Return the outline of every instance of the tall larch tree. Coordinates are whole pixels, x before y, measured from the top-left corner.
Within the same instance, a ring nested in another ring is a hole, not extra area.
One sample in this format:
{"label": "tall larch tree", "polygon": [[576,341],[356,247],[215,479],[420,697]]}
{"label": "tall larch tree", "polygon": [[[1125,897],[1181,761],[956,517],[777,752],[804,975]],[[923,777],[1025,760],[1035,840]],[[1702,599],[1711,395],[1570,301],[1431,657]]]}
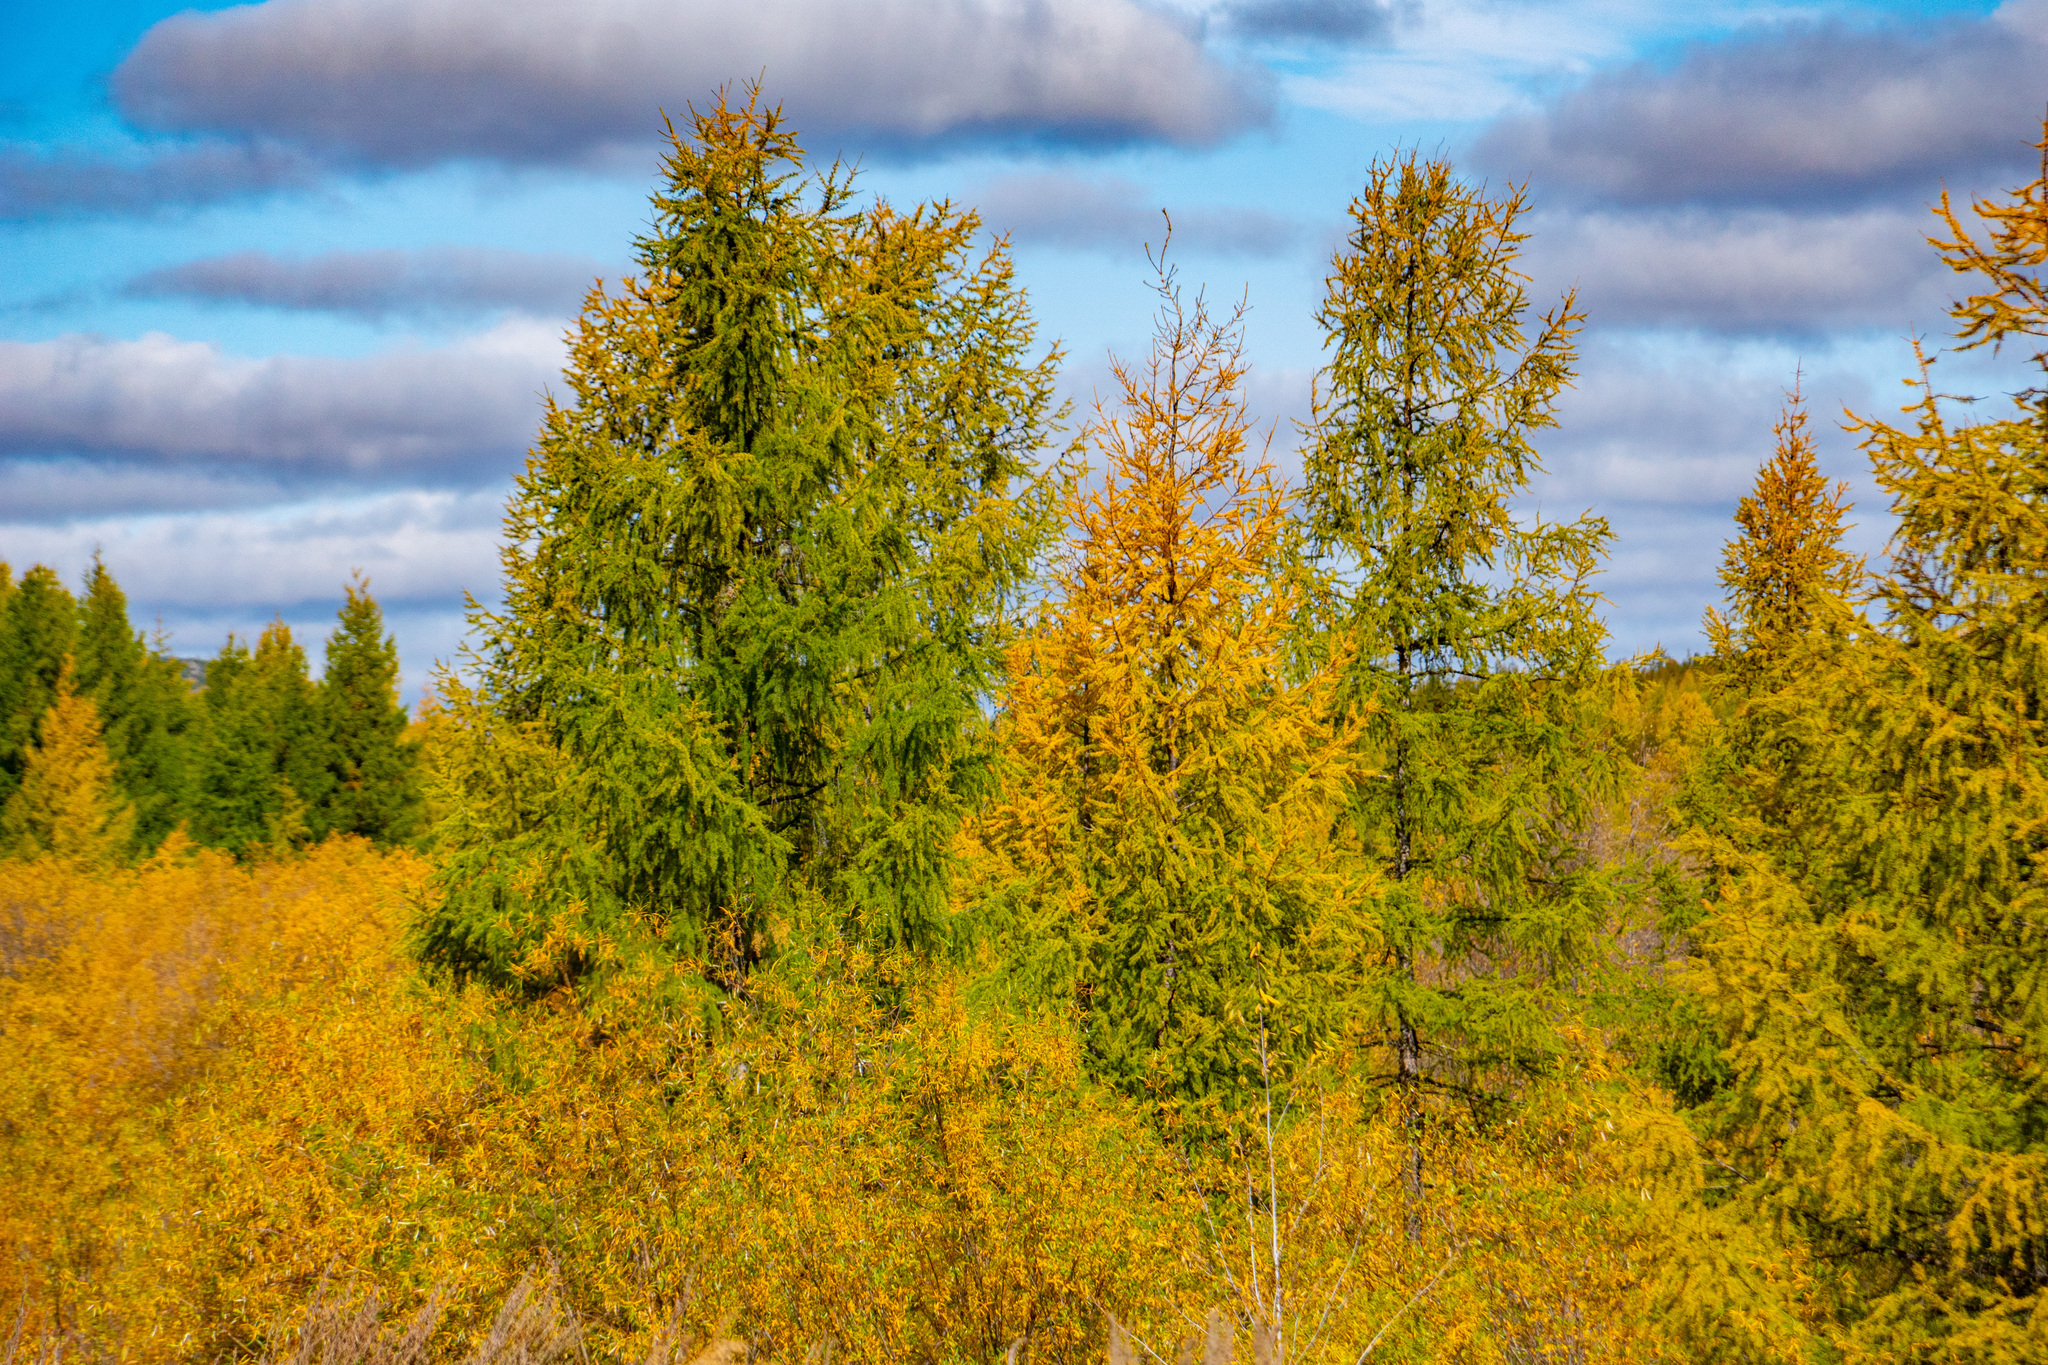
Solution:
{"label": "tall larch tree", "polygon": [[125,594],[96,556],[79,609],[79,625],[75,653],[77,690],[95,704],[121,793],[134,809],[136,850],[147,852],[187,817],[199,759],[196,705],[178,663],[150,647],[131,626]]}
{"label": "tall larch tree", "polygon": [[77,604],[54,570],[39,564],[29,569],[5,596],[4,614],[0,614],[0,803],[4,803],[19,784],[40,723],[55,700],[58,678],[72,652],[77,636]]}
{"label": "tall larch tree", "polygon": [[[2048,893],[2043,893],[2048,802],[2048,391],[2020,392],[2005,415],[1957,425],[1923,358],[1918,397],[1904,426],[1864,417],[1855,421],[1897,521],[1887,570],[1875,581],[1872,620],[1805,680],[1807,708],[1760,737],[1780,745],[1795,780],[1828,787],[1836,799],[1795,823],[1766,808],[1758,837],[1724,846],[1717,896],[1701,926],[1694,981],[1723,1026],[1731,1081],[1694,1117],[1705,1146],[1702,1190],[1807,1259],[1818,1326],[1812,1356],[1843,1361],[2036,1360],[2048,1335]],[[1954,308],[1964,347],[2048,338],[2048,159],[2041,178],[2007,198],[1973,205],[1991,240],[1979,243],[1944,199],[1939,249],[1979,289]],[[1695,1324],[1703,1345],[1741,1356],[1711,1317]]]}
{"label": "tall larch tree", "polygon": [[132,838],[133,810],[117,788],[115,768],[101,740],[99,720],[93,701],[73,690],[71,672],[67,662],[56,679],[52,703],[37,728],[37,739],[29,750],[20,784],[0,809],[0,856],[27,858],[49,857],[101,867],[117,861],[127,852]]}
{"label": "tall larch tree", "polygon": [[395,639],[385,633],[381,610],[360,576],[348,586],[337,629],[327,640],[323,673],[315,692],[330,773],[325,797],[310,820],[316,834],[350,833],[386,843],[409,838],[417,831],[422,802],[417,745],[404,738],[408,719],[398,697],[399,658]]}
{"label": "tall larch tree", "polygon": [[1267,461],[1248,452],[1239,317],[1215,318],[1161,266],[1156,338],[1142,366],[1112,361],[1121,394],[1087,429],[1094,467],[1068,493],[1068,541],[1037,628],[1013,646],[999,728],[1012,768],[1003,794],[973,822],[989,916],[1003,931],[1015,979],[1083,1012],[1090,1054],[1111,1082],[1172,1104],[1244,1101],[1261,1087],[1267,1057],[1287,1071],[1342,1025],[1374,940],[1367,875],[1347,852],[1341,826],[1349,787],[1358,774],[1355,722],[1333,716],[1334,675],[1292,679],[1285,640],[1301,604],[1286,575],[1287,506]]}
{"label": "tall larch tree", "polygon": [[1033,474],[1053,404],[1054,357],[1032,357],[1032,323],[1002,243],[975,257],[976,218],[940,206],[856,211],[843,173],[807,176],[795,136],[753,90],[742,104],[720,99],[673,139],[635,275],[615,293],[593,292],[571,337],[567,402],[552,401],[506,517],[505,611],[475,614],[478,686],[446,689],[452,733],[437,774],[450,812],[443,905],[421,930],[424,951],[458,970],[541,985],[579,981],[617,955],[650,950],[704,963],[714,982],[734,985],[774,944],[799,906],[824,906],[850,933],[925,948],[946,937],[954,835],[967,801],[986,786],[988,759],[972,725],[994,682],[1005,621],[1050,523]]}
{"label": "tall larch tree", "polygon": [[1585,688],[1601,668],[1604,637],[1590,583],[1610,534],[1601,518],[1552,523],[1522,516],[1516,505],[1541,467],[1533,442],[1573,374],[1578,313],[1570,296],[1532,325],[1517,260],[1526,201],[1518,190],[1495,196],[1460,180],[1448,163],[1407,155],[1370,168],[1318,314],[1328,359],[1318,375],[1301,519],[1328,576],[1322,647],[1344,667],[1343,710],[1363,723],[1375,776],[1352,787],[1354,828],[1382,872],[1385,957],[1368,1005],[1382,1032],[1386,1072],[1414,1133],[1405,1174],[1411,1235],[1424,1211],[1421,1124],[1430,1095],[1479,1103],[1548,1066],[1563,1050],[1561,979],[1594,954],[1609,910],[1601,876],[1580,855],[1576,837],[1611,778],[1604,756],[1581,742]]}

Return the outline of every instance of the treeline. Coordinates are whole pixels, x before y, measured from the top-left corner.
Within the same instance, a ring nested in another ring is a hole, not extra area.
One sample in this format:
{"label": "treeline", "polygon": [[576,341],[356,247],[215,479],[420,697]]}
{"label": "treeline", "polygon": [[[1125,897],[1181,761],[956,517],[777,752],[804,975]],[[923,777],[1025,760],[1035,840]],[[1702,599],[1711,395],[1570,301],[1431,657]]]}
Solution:
{"label": "treeline", "polygon": [[[432,820],[419,855],[339,838],[298,850],[273,812],[230,861],[177,842],[131,869],[50,857],[0,867],[0,1203],[18,1286],[42,1330],[96,1349],[164,1359],[277,1356],[349,1329],[356,1359],[487,1358],[538,1302],[545,1358],[892,1360],[1773,1361],[2032,1361],[2048,1331],[2048,918],[2038,863],[2048,834],[2048,387],[2019,392],[2003,415],[1949,405],[1926,373],[1905,425],[1853,418],[1900,529],[1881,565],[1850,556],[1795,393],[1729,544],[1706,660],[1610,660],[1596,607],[1607,525],[1519,512],[1583,321],[1569,296],[1534,316],[1516,266],[1525,202],[1414,155],[1370,171],[1316,318],[1326,344],[1299,486],[1283,486],[1248,426],[1239,325],[1159,264],[1154,342],[1074,433],[1006,252],[952,205],[856,207],[840,171],[811,176],[780,117],[754,99],[701,112],[672,146],[635,277],[591,296],[505,522],[505,608],[473,616],[476,668],[444,679],[423,754]],[[1976,289],[1956,306],[1959,346],[2025,345],[2048,333],[2048,173],[1976,211],[1987,244],[1943,204],[1938,249]],[[308,832],[342,832],[332,760],[290,771],[284,744],[242,791],[293,792]],[[324,695],[270,636],[222,669],[223,695]],[[354,592],[335,641],[375,640],[374,608]],[[379,1329],[372,1291],[420,1316]]]}
{"label": "treeline", "polygon": [[[183,661],[168,655],[133,628],[124,592],[97,559],[76,597],[48,566],[32,566],[18,579],[0,562],[0,855],[65,854],[105,861],[145,858],[175,829],[202,845],[242,853],[261,848],[285,849],[341,832],[388,843],[417,837],[422,804],[418,757],[397,692],[398,658],[377,604],[360,581],[349,586],[318,682],[310,679],[306,655],[282,620],[263,630],[253,650],[234,635],[205,667],[203,686],[188,682]],[[88,820],[78,810],[80,772],[101,768],[116,806]]]}

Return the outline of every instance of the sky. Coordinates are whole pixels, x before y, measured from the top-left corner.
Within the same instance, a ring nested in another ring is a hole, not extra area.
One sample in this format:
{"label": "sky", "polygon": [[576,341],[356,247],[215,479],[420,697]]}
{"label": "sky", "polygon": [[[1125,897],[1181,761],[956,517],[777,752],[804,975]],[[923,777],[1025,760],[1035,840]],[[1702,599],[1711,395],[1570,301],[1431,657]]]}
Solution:
{"label": "sky", "polygon": [[[2033,178],[2048,87],[2048,0],[1797,5],[1705,0],[290,0],[184,9],[152,0],[0,0],[8,47],[0,62],[0,561],[49,564],[76,586],[97,552],[172,653],[204,657],[282,617],[318,657],[352,572],[366,574],[400,646],[408,697],[460,650],[466,597],[495,601],[499,520],[547,392],[561,390],[562,336],[591,281],[628,271],[658,163],[660,121],[752,77],[784,108],[813,159],[856,162],[864,190],[901,206],[946,197],[1008,235],[1046,339],[1065,348],[1064,389],[1083,406],[1108,382],[1108,356],[1143,352],[1152,318],[1145,251],[1169,210],[1182,280],[1225,302],[1247,299],[1251,405],[1290,472],[1323,344],[1314,316],[1352,201],[1374,161],[1410,152],[1449,157],[1469,180],[1527,191],[1523,265],[1537,312],[1574,287],[1587,317],[1577,381],[1537,444],[1545,465],[1520,505],[1528,516],[1604,515],[1615,535],[1601,579],[1612,654],[1695,652],[1733,508],[1771,448],[1773,420],[1796,378],[1815,416],[1823,470],[1851,485],[1855,548],[1880,553],[1888,521],[1848,422],[1898,414],[1918,335],[1939,353],[1959,280],[1927,244],[1933,201],[2001,193]],[[1994,395],[2019,379],[1977,351],[1937,361],[1944,392]]]}

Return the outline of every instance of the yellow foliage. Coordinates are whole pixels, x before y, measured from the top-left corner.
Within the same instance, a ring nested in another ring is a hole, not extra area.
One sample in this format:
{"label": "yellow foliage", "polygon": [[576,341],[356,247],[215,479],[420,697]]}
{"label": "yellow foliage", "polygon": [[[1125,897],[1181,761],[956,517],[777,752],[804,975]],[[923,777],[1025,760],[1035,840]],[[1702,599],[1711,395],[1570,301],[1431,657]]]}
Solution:
{"label": "yellow foliage", "polygon": [[678,968],[630,966],[601,999],[523,1004],[425,982],[402,950],[404,921],[427,872],[418,858],[337,839],[288,862],[238,864],[174,840],[144,867],[103,873],[50,861],[0,864],[0,1297],[127,1360],[212,1360],[266,1350],[324,1281],[375,1289],[405,1312],[439,1289],[450,1351],[481,1332],[514,1282],[550,1264],[587,1350],[601,1358],[648,1357],[662,1340],[744,1334],[758,1359],[798,1359],[829,1342],[837,1360],[955,1361],[1099,1359],[1109,1315],[1163,1350],[1221,1309],[1247,1354],[1274,1310],[1269,1245],[1243,1234],[1280,1204],[1287,1359],[1351,1361],[1376,1338],[1375,1360],[1647,1359],[1634,1196],[1615,1193],[1603,1113],[1591,1100],[1540,1107],[1506,1130],[1442,1129],[1431,1157],[1437,1195],[1424,1241],[1407,1239],[1392,1175],[1406,1136],[1345,1087],[1310,1092],[1276,1130],[1269,1182],[1262,1128],[1246,1118],[1234,1147],[1179,1154],[1161,1143],[1140,1106],[1088,1082],[1075,1030],[1061,1018],[977,1009],[964,972],[839,946],[786,956],[712,1037]]}
{"label": "yellow foliage", "polygon": [[1239,317],[1212,318],[1200,296],[1189,302],[1162,266],[1155,342],[1143,366],[1113,362],[1121,401],[1100,407],[1087,437],[1101,463],[1099,484],[1069,490],[1069,540],[1041,621],[1013,649],[1000,726],[1010,781],[967,830],[971,886],[1001,925],[1019,977],[1057,1001],[1081,1003],[1098,1072],[1172,1099],[1227,1098],[1245,1088],[1252,1038],[1268,1029],[1283,1060],[1301,1056],[1333,1028],[1374,941],[1370,874],[1337,832],[1349,782],[1361,775],[1356,722],[1335,715],[1332,673],[1294,678],[1286,640],[1301,601],[1288,585],[1286,500],[1269,462],[1248,452]]}
{"label": "yellow foliage", "polygon": [[97,865],[112,861],[127,846],[134,824],[133,806],[116,792],[114,766],[102,742],[99,713],[93,700],[74,693],[68,659],[59,674],[54,702],[41,720],[35,745],[29,751],[20,787],[0,812],[0,854],[30,857],[47,855],[66,861]]}
{"label": "yellow foliage", "polygon": [[184,1266],[154,1256],[184,1238],[198,1168],[180,1148],[177,1107],[232,1040],[216,1027],[221,1006],[241,994],[258,991],[282,1002],[321,1000],[336,977],[381,959],[388,972],[399,899],[419,875],[416,862],[380,857],[356,842],[326,845],[303,863],[238,867],[226,855],[198,850],[176,834],[141,868],[106,871],[66,858],[0,862],[0,1249],[0,1303],[24,1299],[52,1326],[103,1329],[115,1318],[182,1335],[198,1326]]}

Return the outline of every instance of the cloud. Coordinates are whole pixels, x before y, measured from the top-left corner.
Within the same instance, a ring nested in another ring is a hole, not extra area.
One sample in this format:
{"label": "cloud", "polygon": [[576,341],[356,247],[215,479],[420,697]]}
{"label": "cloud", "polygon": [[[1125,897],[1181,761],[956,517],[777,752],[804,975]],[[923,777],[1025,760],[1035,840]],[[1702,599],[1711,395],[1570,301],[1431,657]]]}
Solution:
{"label": "cloud", "polygon": [[[1579,379],[1560,398],[1557,427],[1535,437],[1548,472],[1535,480],[1528,502],[1552,517],[1571,517],[1588,508],[1608,519],[1615,533],[1608,564],[1595,585],[1605,596],[1613,653],[1628,654],[1661,644],[1678,655],[1705,648],[1699,625],[1703,608],[1722,597],[1716,577],[1723,545],[1735,531],[1731,515],[1773,447],[1773,425],[1802,361],[1794,348],[1705,337],[1646,347],[1634,339],[1594,339],[1583,350]],[[1890,528],[1883,502],[1871,487],[1866,464],[1840,422],[1844,407],[1870,412],[1879,396],[1866,377],[1869,357],[1822,349],[1805,357],[1804,390],[1822,472],[1853,484],[1850,546],[1859,552],[1876,551]]]}
{"label": "cloud", "polygon": [[209,141],[157,150],[140,158],[116,159],[75,149],[37,154],[19,147],[0,147],[0,221],[22,221],[86,213],[129,213],[169,207],[199,207],[252,194],[307,188],[317,183],[322,172],[316,160],[303,152],[268,141],[237,143]]}
{"label": "cloud", "polygon": [[914,151],[967,142],[1210,145],[1270,118],[1270,100],[1259,68],[1226,66],[1204,51],[1193,27],[1134,0],[885,0],[852,6],[833,0],[584,0],[274,0],[207,13],[187,11],[155,24],[113,75],[115,102],[139,128],[277,140],[346,163],[404,168],[469,157],[511,163],[568,163],[650,138],[661,106],[676,114],[724,84],[765,72],[767,88],[814,147]]}
{"label": "cloud", "polygon": [[84,515],[126,515],[259,506],[288,501],[291,495],[281,480],[248,471],[185,467],[165,468],[126,463],[111,464],[76,458],[15,458],[0,459],[0,506],[16,525],[60,524]]}
{"label": "cloud", "polygon": [[1370,0],[1236,0],[1224,7],[1219,16],[1230,31],[1257,40],[1303,40],[1334,43],[1378,42],[1389,37],[1398,16],[1396,4]]}
{"label": "cloud", "polygon": [[0,455],[169,469],[233,470],[290,485],[342,481],[362,486],[473,485],[513,468],[536,423],[538,393],[560,371],[563,344],[553,328],[517,320],[440,349],[405,347],[353,359],[286,355],[255,359],[225,355],[217,346],[154,333],[130,341],[75,334],[44,342],[0,342]]}
{"label": "cloud", "polygon": [[97,552],[129,596],[132,618],[142,629],[158,623],[170,633],[171,652],[192,658],[214,655],[230,630],[250,637],[274,617],[283,616],[319,668],[322,641],[334,628],[343,586],[355,570],[365,571],[400,647],[408,696],[425,684],[435,658],[453,660],[462,631],[463,593],[495,600],[504,491],[498,487],[470,492],[401,491],[320,504],[292,504],[258,510],[208,510],[148,517],[97,517],[53,525],[0,520],[0,556],[19,569],[33,563],[49,563],[69,582],[80,582]]}
{"label": "cloud", "polygon": [[278,257],[262,251],[245,251],[189,262],[145,273],[129,281],[122,292],[131,297],[172,297],[291,310],[334,312],[376,319],[399,315],[471,314],[509,308],[545,317],[574,313],[602,267],[590,257],[478,247],[337,251],[301,258]]}
{"label": "cloud", "polygon": [[1605,71],[1537,112],[1498,119],[1476,142],[1473,155],[1482,166],[1593,202],[1640,205],[1846,203],[1934,190],[1943,177],[1966,178],[2027,165],[2048,93],[2048,0],[2013,0],[1991,16],[1857,30],[1835,23],[1754,30],[1726,40],[1694,42],[1668,70],[1640,62]]}
{"label": "cloud", "polygon": [[[1137,251],[1143,243],[1159,244],[1165,229],[1158,202],[1140,185],[1118,178],[1091,179],[1058,173],[1009,175],[989,182],[973,197],[991,229],[1009,232],[1016,241],[1076,250]],[[1259,209],[1211,206],[1172,210],[1173,236],[1176,248],[1205,253],[1272,256],[1289,251],[1302,236],[1297,223]]]}
{"label": "cloud", "polygon": [[1697,328],[1727,334],[1816,336],[1840,328],[1878,327],[1902,333],[1914,327],[1938,330],[1946,311],[1952,274],[1925,239],[1934,222],[1924,210],[1866,209],[1808,215],[1769,209],[1719,210],[1685,208],[1646,212],[1535,216],[1523,266],[1535,278],[1531,297],[1540,308],[1575,282],[1592,325]]}

